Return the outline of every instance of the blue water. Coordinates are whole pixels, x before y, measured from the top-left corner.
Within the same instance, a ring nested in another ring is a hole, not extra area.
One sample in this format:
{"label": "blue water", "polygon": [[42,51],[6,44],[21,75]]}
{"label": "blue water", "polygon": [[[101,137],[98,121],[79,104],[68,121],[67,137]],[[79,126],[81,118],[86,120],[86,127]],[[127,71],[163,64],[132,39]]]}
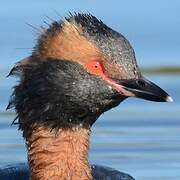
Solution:
{"label": "blue water", "polygon": [[69,11],[74,12],[90,12],[95,15],[113,28],[122,33],[129,39],[136,51],[138,61],[141,66],[166,65],[180,65],[179,56],[180,58],[180,38],[179,34],[180,30],[180,0],[169,1],[171,0],[155,0],[147,1],[141,0],[131,1],[133,0],[119,1],[113,0],[104,2],[103,0],[96,0],[86,1],[78,0],[74,1],[68,0],[55,0],[51,1],[45,0],[33,0],[29,1],[19,0],[15,1],[7,0],[1,2],[0,11],[1,32],[0,39],[1,58],[2,66],[11,66],[18,60],[30,54],[34,41],[37,37],[37,32],[25,23],[28,23],[38,27],[44,24],[43,21],[52,22],[49,18],[57,20],[68,13]]}
{"label": "blue water", "polygon": [[[93,163],[106,165],[130,173],[139,180],[180,180],[180,102],[180,98],[179,94],[180,90],[180,84],[179,82],[180,76],[150,76],[149,78],[159,84],[171,94],[175,101],[174,103],[156,103],[130,98],[113,110],[106,113],[100,117],[93,127],[92,134],[90,156],[90,161]],[[11,126],[11,122],[16,115],[5,113],[0,115],[0,166],[13,163],[26,161],[26,151],[24,141],[21,136],[21,132],[17,130],[17,126]],[[7,104],[13,82],[6,80],[3,83],[1,98],[1,112]]]}
{"label": "blue water", "polygon": [[[0,166],[13,163],[26,161],[26,150],[24,141],[21,136],[21,132],[17,130],[17,126],[10,126],[15,114],[4,112],[15,81],[13,78],[5,78],[10,68],[18,60],[29,55],[38,34],[25,23],[29,23],[37,27],[43,24],[43,20],[50,21],[46,16],[49,16],[54,19],[58,19],[69,11],[88,11],[96,15],[113,28],[123,33],[131,42],[135,48],[138,62],[141,66],[180,65],[179,56],[180,58],[180,38],[179,34],[180,30],[180,1],[176,0],[170,1],[166,0],[152,1],[145,1],[141,0],[133,1],[128,0],[124,1],[99,1],[92,0],[87,2],[78,0],[76,1],[59,1],[55,0],[51,2],[46,0],[33,1],[25,1],[21,0],[15,1],[6,0],[5,2],[1,2],[0,11],[1,30],[0,39],[0,108]],[[180,180],[180,80],[180,76],[176,75],[155,75],[147,77],[168,91],[175,101],[174,103],[156,103],[130,98],[114,109],[102,115],[94,125],[92,131],[90,158],[90,162],[110,166],[122,171],[128,172],[138,180]]]}

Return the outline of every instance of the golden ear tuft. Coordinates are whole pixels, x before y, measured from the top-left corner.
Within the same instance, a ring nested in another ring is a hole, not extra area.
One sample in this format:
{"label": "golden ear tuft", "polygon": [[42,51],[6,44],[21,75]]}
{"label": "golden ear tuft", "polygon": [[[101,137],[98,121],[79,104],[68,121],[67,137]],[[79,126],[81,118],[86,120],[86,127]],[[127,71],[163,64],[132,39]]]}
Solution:
{"label": "golden ear tuft", "polygon": [[83,34],[81,25],[77,24],[74,20],[71,21],[65,20],[58,24],[53,25],[44,33],[46,34],[42,34],[34,51],[33,55],[34,55],[39,58],[44,59],[50,58],[51,59],[67,60],[71,61],[75,61],[83,65],[90,59],[94,57],[101,57],[101,54],[99,50],[96,46],[96,45],[86,38]]}

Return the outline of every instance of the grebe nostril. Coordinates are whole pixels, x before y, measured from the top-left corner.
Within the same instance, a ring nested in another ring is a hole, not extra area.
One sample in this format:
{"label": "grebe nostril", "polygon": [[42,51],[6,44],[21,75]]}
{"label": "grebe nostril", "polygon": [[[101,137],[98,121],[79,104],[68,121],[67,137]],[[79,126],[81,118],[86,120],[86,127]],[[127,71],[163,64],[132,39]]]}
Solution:
{"label": "grebe nostril", "polygon": [[138,80],[136,81],[139,86],[144,87],[146,86],[146,83],[145,82],[141,80]]}
{"label": "grebe nostril", "polygon": [[[14,107],[17,113],[17,120],[20,128],[26,141],[28,150],[28,158],[31,180],[59,179],[82,180],[102,179],[123,180],[131,180],[135,179],[124,173],[108,168],[100,166],[90,166],[88,159],[89,142],[92,125],[102,113],[118,105],[125,99],[130,96],[134,96],[155,101],[166,101],[168,96],[164,91],[154,84],[143,80],[136,62],[134,51],[127,39],[119,33],[113,30],[91,14],[82,14],[78,13],[68,17],[63,20],[54,23],[40,36],[31,56],[20,62],[11,70],[10,75],[16,75],[20,77],[19,83],[15,88],[10,103],[10,108]],[[19,170],[16,174],[21,174]]]}

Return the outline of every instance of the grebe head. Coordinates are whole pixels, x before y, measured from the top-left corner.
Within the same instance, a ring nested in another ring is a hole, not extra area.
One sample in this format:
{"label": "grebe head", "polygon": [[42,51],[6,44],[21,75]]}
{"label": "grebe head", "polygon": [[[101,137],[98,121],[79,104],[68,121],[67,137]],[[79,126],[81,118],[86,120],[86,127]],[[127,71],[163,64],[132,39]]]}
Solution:
{"label": "grebe head", "polygon": [[[129,42],[119,33],[111,29],[95,17],[89,14],[76,14],[70,16],[59,22],[54,22],[40,37],[33,51],[31,56],[21,61],[11,70],[10,75],[16,75],[20,77],[19,83],[15,88],[10,102],[8,108],[15,107],[19,128],[23,130],[23,134],[25,138],[28,149],[28,160],[30,167],[30,176],[32,180],[57,179],[85,179],[92,180],[94,177],[88,161],[88,156],[90,129],[91,126],[102,113],[116,106],[125,99],[132,96],[154,101],[172,101],[169,95],[156,85],[144,78],[141,74],[137,65],[134,51]],[[134,179],[129,176],[118,172],[119,179]],[[104,178],[103,172],[99,172],[99,175]],[[108,177],[110,172],[106,170]]]}
{"label": "grebe head", "polygon": [[20,76],[20,81],[19,85],[15,87],[14,93],[9,107],[14,106],[18,115],[20,127],[24,130],[28,127],[34,124],[44,124],[52,128],[71,127],[75,125],[87,126],[91,126],[102,113],[116,106],[122,101],[128,97],[132,96],[154,101],[170,101],[169,95],[155,84],[143,78],[137,65],[134,51],[127,39],[124,36],[108,27],[101,21],[92,15],[88,14],[76,14],[70,16],[59,22],[54,22],[40,37],[31,56],[24,61],[19,62],[13,69],[10,74],[15,74]]}

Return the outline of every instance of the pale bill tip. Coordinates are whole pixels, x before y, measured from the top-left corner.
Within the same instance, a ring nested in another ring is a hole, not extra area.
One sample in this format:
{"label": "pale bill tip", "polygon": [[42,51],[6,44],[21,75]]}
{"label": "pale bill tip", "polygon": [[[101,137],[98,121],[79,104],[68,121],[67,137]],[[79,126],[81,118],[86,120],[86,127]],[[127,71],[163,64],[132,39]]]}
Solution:
{"label": "pale bill tip", "polygon": [[173,102],[174,101],[171,96],[167,96],[166,99],[167,102]]}

